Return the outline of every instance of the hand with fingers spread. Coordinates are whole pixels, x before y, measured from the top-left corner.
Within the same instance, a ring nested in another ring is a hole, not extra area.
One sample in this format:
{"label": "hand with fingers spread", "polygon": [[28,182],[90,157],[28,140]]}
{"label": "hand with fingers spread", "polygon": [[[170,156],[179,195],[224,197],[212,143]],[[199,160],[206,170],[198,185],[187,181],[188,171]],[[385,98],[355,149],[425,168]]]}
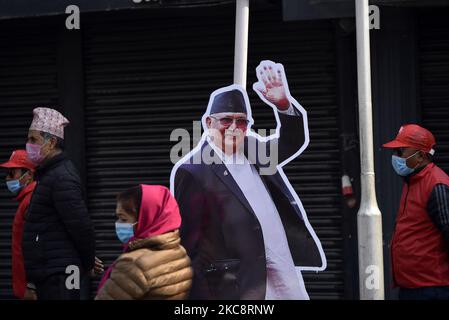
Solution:
{"label": "hand with fingers spread", "polygon": [[269,102],[275,105],[280,111],[286,110],[290,107],[290,103],[287,92],[288,92],[287,83],[283,79],[284,73],[282,65],[274,63],[270,61],[262,61],[256,69],[257,73],[257,77],[259,81],[254,85],[254,89],[260,92],[263,97]]}

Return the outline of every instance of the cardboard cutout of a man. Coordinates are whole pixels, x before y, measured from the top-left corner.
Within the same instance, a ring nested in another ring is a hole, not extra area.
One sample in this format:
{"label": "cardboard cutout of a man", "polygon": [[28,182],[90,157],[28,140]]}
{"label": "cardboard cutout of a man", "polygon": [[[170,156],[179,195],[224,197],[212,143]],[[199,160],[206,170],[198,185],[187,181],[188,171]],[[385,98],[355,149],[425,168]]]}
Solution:
{"label": "cardboard cutout of a man", "polygon": [[214,91],[210,98],[207,110],[202,119],[204,134],[198,146],[176,164],[171,173],[171,188],[179,204],[182,217],[181,240],[192,261],[194,276],[190,299],[309,299],[300,270],[325,270],[326,260],[320,243],[309,223],[300,200],[282,170],[282,166],[297,156],[307,147],[309,140],[306,112],[290,94],[283,66],[270,61],[262,61],[256,70],[259,81],[252,86],[263,101],[273,108],[277,123],[276,133],[264,139],[250,130],[253,121],[248,96],[242,87],[233,85]]}

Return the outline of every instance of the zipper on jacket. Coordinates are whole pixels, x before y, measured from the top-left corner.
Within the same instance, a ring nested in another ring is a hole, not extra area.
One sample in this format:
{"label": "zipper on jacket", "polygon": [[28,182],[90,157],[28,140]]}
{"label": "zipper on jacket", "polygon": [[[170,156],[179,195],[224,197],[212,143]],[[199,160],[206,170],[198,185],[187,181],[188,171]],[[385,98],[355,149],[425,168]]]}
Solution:
{"label": "zipper on jacket", "polygon": [[393,230],[393,238],[391,244],[391,249],[393,249],[393,246],[395,242],[394,240],[395,240],[396,231],[397,221],[399,217],[404,215],[407,205],[407,203],[410,187],[408,182],[406,180],[407,190],[406,195],[404,201],[404,207],[401,213],[401,215],[396,217],[395,222],[395,224]]}
{"label": "zipper on jacket", "polygon": [[401,216],[404,215],[407,205],[407,203],[410,187],[409,182],[406,182],[407,186],[407,191],[405,199],[404,208],[402,212]]}
{"label": "zipper on jacket", "polygon": [[35,194],[35,190],[36,191],[39,184],[39,181],[38,180],[34,180],[36,181],[36,185],[32,193],[30,200],[28,209],[26,213],[25,214],[24,219],[25,221],[29,218],[29,214],[31,210],[32,206],[32,202]]}
{"label": "zipper on jacket", "polygon": [[[392,268],[392,272],[393,282],[397,287],[397,283],[395,277],[395,268],[393,251],[395,243],[395,239],[397,222],[397,221],[399,217],[398,215],[395,220],[395,223],[393,231],[393,237],[391,242],[390,251],[391,262]],[[407,188],[407,190],[404,202],[404,208],[402,211],[401,216],[404,214],[407,206],[407,202],[410,188],[409,184],[406,180]]]}

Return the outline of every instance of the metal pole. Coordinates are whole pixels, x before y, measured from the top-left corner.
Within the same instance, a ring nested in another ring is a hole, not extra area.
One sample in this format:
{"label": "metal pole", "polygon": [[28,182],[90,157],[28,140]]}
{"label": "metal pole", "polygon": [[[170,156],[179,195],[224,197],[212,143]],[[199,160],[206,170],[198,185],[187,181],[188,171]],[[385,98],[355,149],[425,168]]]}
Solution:
{"label": "metal pole", "polygon": [[236,14],[235,37],[235,46],[234,69],[234,83],[240,85],[244,88],[246,88],[247,70],[247,62],[248,42],[249,4],[249,0],[236,0]]}
{"label": "metal pole", "polygon": [[361,186],[362,190],[361,203],[357,216],[358,230],[358,243],[360,300],[384,300],[384,293],[383,255],[382,240],[382,224],[381,213],[377,205],[375,190],[375,179],[374,166],[371,88],[370,51],[369,28],[369,10],[368,0],[355,0],[356,16],[357,60],[359,115],[361,166]]}

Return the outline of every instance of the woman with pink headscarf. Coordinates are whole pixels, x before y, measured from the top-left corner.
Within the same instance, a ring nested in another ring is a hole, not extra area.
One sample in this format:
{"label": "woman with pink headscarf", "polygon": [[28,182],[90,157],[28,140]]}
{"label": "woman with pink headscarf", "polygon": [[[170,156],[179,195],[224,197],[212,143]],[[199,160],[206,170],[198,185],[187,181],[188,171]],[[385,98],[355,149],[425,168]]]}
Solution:
{"label": "woman with pink headscarf", "polygon": [[182,299],[187,298],[191,284],[193,272],[190,266],[190,260],[180,242],[179,229],[181,221],[178,205],[166,187],[155,185],[141,185],[120,193],[117,198],[117,205],[116,214],[118,219],[116,223],[116,230],[118,238],[124,243],[124,252],[107,271],[100,283],[96,300]]}

